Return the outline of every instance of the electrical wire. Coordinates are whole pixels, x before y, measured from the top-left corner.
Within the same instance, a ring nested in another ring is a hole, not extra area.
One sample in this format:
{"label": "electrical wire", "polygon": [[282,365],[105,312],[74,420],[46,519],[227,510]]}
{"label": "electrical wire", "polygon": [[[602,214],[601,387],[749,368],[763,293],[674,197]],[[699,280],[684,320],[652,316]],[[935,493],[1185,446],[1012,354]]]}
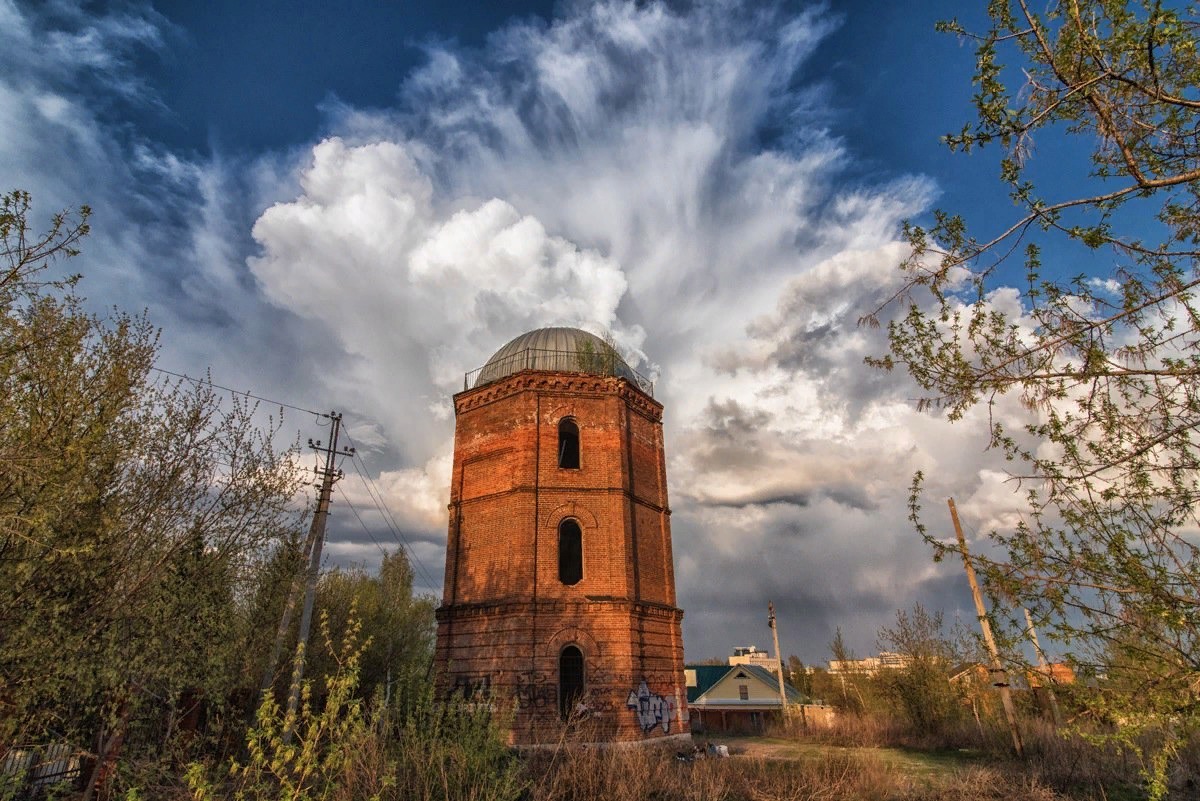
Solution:
{"label": "electrical wire", "polygon": [[438,588],[436,584],[409,540],[400,529],[398,524],[383,498],[381,492],[367,473],[365,464],[356,465],[356,472],[367,490],[368,494],[393,538],[406,552],[414,568],[424,581],[426,587],[432,590]]}
{"label": "electrical wire", "polygon": [[[396,520],[360,456],[352,438],[343,427],[342,432],[355,451],[351,458],[355,471],[392,536],[407,554],[412,565],[421,576],[430,590],[436,589],[437,585],[416,553],[415,549],[401,530]],[[150,367],[156,372],[228,392],[237,395],[315,416],[319,425],[326,426],[321,418],[329,418],[330,414],[313,410],[246,391],[238,390],[214,382],[210,379],[198,379],[191,376],[157,367]],[[350,502],[344,491],[341,495],[364,529],[382,553],[386,553],[367,527],[358,512]]]}
{"label": "electrical wire", "polygon": [[345,492],[341,490],[340,494],[342,499],[350,509],[364,531],[379,550],[382,556],[387,556],[387,552],[375,537],[366,525],[359,513]]}
{"label": "electrical wire", "polygon": [[384,500],[382,493],[372,478],[355,445],[351,436],[346,432],[346,437],[354,450],[351,463],[355,465],[355,471],[376,508],[393,537],[407,553],[414,568],[424,580],[427,587],[432,590],[437,587],[429,572],[416,554],[415,550],[401,530],[394,516]]}
{"label": "electrical wire", "polygon": [[327,417],[329,413],[319,412],[291,404],[257,395],[251,392],[238,390],[218,384],[208,379],[199,379],[183,374],[157,367],[151,367],[150,369],[163,374],[187,380],[200,385],[205,385],[249,398],[297,411],[322,417]]}

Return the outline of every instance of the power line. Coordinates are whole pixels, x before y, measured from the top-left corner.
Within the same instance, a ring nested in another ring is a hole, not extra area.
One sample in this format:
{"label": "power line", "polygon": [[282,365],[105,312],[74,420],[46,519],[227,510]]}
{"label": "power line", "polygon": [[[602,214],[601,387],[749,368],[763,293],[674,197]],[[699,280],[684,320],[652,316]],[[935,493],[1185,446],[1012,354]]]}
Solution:
{"label": "power line", "polygon": [[406,537],[402,532],[394,516],[384,500],[382,493],[371,477],[369,472],[350,436],[347,432],[346,438],[356,450],[351,457],[359,478],[376,508],[393,537],[407,552],[415,568],[420,574],[429,588],[433,590],[437,586]]}
{"label": "power line", "polygon": [[301,412],[315,415],[319,417],[328,417],[328,413],[320,412],[258,395],[247,391],[236,390],[232,388],[218,384],[208,379],[199,379],[183,374],[157,367],[150,367],[154,371],[193,382],[199,385],[205,385],[249,398]]}
{"label": "power line", "polygon": [[381,492],[367,473],[365,464],[358,464],[356,468],[356,472],[367,490],[368,494],[393,538],[407,553],[413,565],[424,581],[427,587],[434,590],[437,586],[421,560],[417,555],[415,549],[401,530],[392,513],[383,498]]}
{"label": "power line", "polygon": [[341,490],[340,494],[342,499],[352,512],[367,535],[380,551],[381,555],[386,556],[387,552],[374,536],[365,523],[357,510],[345,492]]}
{"label": "power line", "polygon": [[[395,540],[407,553],[413,565],[430,589],[436,589],[436,584],[416,553],[414,548],[400,529],[399,525],[358,453],[354,453],[351,458],[359,477],[367,491],[369,497]],[[319,425],[329,425],[321,422],[321,418],[330,418],[328,414],[263,396],[247,391],[238,390],[214,382],[210,379],[198,379],[191,376],[157,367],[150,367],[154,371],[201,385],[205,385],[237,395],[308,414],[314,415]],[[383,548],[375,539],[343,491],[341,495],[359,520],[360,524],[382,552]],[[356,446],[348,432],[343,429],[342,434],[350,443],[352,448]]]}

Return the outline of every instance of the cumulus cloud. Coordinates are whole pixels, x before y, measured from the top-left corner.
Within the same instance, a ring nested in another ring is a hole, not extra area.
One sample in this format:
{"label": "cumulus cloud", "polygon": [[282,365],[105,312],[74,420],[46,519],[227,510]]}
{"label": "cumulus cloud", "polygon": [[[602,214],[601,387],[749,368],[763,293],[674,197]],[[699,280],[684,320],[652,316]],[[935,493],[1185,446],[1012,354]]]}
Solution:
{"label": "cumulus cloud", "polygon": [[516,333],[551,323],[586,324],[625,333],[614,314],[627,285],[624,274],[609,258],[548,233],[542,224],[498,197],[454,211],[434,211],[432,185],[402,143],[387,141],[351,146],[336,137],[318,143],[300,177],[301,197],[269,207],[254,224],[253,234],[262,251],[250,259],[251,269],[269,299],[301,317],[321,323],[351,359],[335,380],[357,384],[360,408],[403,438],[414,453],[427,453],[446,440],[446,428],[412,430],[411,421],[432,415],[444,419],[450,410],[450,396],[462,388],[463,374]]}

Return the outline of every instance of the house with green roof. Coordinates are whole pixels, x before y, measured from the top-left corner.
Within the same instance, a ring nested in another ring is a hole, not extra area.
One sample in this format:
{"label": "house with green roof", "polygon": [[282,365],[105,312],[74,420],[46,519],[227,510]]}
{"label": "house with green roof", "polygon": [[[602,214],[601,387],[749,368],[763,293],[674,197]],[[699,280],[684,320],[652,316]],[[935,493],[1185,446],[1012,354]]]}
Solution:
{"label": "house with green roof", "polygon": [[[769,719],[780,716],[782,708],[777,675],[758,665],[737,664],[733,665],[685,665],[690,724],[692,732],[761,733]],[[808,699],[796,689],[784,684],[788,704],[799,706],[808,703]]]}

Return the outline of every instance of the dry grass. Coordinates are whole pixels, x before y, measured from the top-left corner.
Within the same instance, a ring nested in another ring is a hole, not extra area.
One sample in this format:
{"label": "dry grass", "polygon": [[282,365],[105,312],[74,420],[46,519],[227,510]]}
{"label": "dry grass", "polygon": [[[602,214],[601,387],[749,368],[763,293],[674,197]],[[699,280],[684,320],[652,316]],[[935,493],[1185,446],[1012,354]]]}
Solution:
{"label": "dry grass", "polygon": [[993,722],[980,725],[971,720],[962,720],[943,726],[936,732],[919,732],[899,717],[878,713],[845,713],[837,715],[828,725],[807,727],[797,718],[774,726],[771,733],[778,736],[851,747],[895,747],[927,750],[950,749],[966,749],[1002,752],[1008,747],[1008,732]]}
{"label": "dry grass", "polygon": [[[941,732],[936,737],[912,732],[902,721],[880,714],[845,714],[829,727],[807,729],[795,725],[778,727],[772,734],[799,747],[820,748],[831,746],[858,749],[903,749],[907,755],[936,760],[943,756],[953,764],[957,755],[970,754],[989,766],[971,768],[1008,777],[1007,781],[1032,783],[1036,787],[1051,789],[1069,798],[1110,800],[1144,798],[1142,766],[1135,751],[1111,741],[1105,743],[1103,735],[1112,731],[1094,723],[1080,726],[1089,736],[1080,733],[1080,729],[1055,730],[1047,721],[1027,718],[1020,722],[1026,757],[1020,761],[1013,756],[1009,731],[994,721],[979,728],[975,724]],[[1171,798],[1200,799],[1200,742],[1191,742],[1173,758],[1170,778]],[[952,764],[945,765],[948,772],[956,769]]]}
{"label": "dry grass", "polygon": [[[1019,761],[1007,756],[1003,738],[990,749],[930,750],[911,747],[911,736],[880,718],[846,718],[832,729],[767,738],[723,738],[734,757],[679,761],[675,746],[601,747],[582,745],[595,733],[568,729],[557,748],[513,754],[504,746],[490,717],[467,704],[450,708],[438,706],[411,717],[404,725],[363,729],[323,791],[304,797],[336,800],[507,801],[998,801],[1004,799],[1125,801],[1143,797],[1135,759],[1114,746],[1099,747],[1077,735],[1062,735],[1045,726],[1029,722],[1025,732],[1027,759]],[[169,780],[158,785],[142,776],[143,797],[184,799],[193,795]],[[276,782],[256,782],[245,798],[273,801],[282,797]],[[1184,774],[1178,774],[1170,798],[1200,797]],[[210,798],[228,797],[219,791],[231,789],[218,765],[207,766],[215,784]],[[1200,747],[1181,755],[1180,764],[1194,766],[1200,759]]]}
{"label": "dry grass", "polygon": [[1014,776],[992,767],[971,767],[964,770],[949,770],[937,776],[915,775],[895,763],[870,753],[829,751],[819,759],[784,760],[747,756],[682,763],[660,748],[626,749],[566,748],[557,752],[529,755],[524,768],[529,779],[527,801],[967,801],[996,801],[1019,798],[1035,801],[1052,801],[1062,798],[1035,778],[1019,773]]}
{"label": "dry grass", "polygon": [[[394,743],[363,742],[328,793],[304,798],[357,799],[448,801],[746,801],[1005,801],[1012,799],[1051,801],[1092,796],[1064,796],[1054,791],[1041,778],[1014,765],[971,764],[900,759],[885,749],[849,749],[823,745],[795,746],[795,754],[773,758],[753,755],[757,748],[726,759],[712,758],[678,762],[673,749],[650,747],[604,748],[564,745],[556,750],[528,752],[509,760],[482,762],[460,743],[410,743],[398,754]],[[139,796],[179,800],[193,797],[178,785],[168,793]],[[266,801],[282,798],[278,791],[265,788],[246,797]],[[1116,795],[1093,796],[1111,801]],[[232,797],[217,793],[212,798]]]}
{"label": "dry grass", "polygon": [[[1090,740],[1075,730],[1056,731],[1046,723],[1028,721],[1023,728],[1026,756],[1023,767],[1046,784],[1076,796],[1102,798],[1111,801],[1118,799],[1139,799],[1145,796],[1141,774],[1142,764],[1136,753],[1111,741],[1104,743],[1094,736]],[[1172,762],[1169,778],[1171,799],[1200,799],[1200,743],[1193,742],[1184,746]],[[1104,732],[1100,726],[1092,726],[1090,733],[1095,736]]]}

